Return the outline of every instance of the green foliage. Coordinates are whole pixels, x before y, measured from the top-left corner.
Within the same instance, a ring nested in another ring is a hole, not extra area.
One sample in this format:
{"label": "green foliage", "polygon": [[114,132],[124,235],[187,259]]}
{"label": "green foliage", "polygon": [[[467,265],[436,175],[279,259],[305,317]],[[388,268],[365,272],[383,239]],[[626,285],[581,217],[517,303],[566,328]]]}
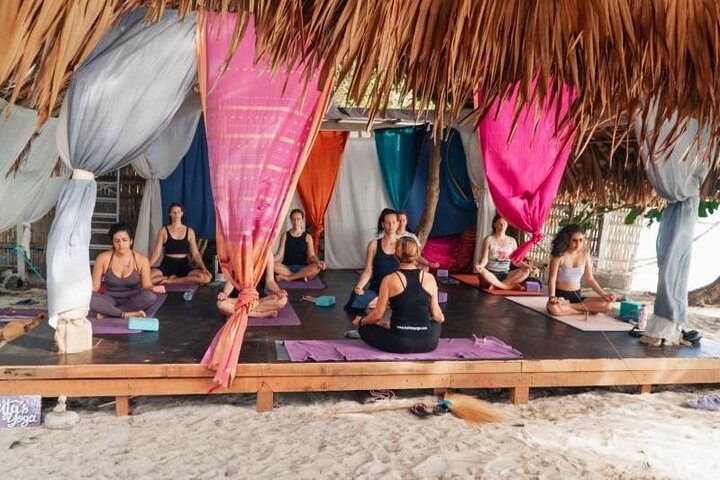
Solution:
{"label": "green foliage", "polygon": [[[639,216],[643,216],[648,221],[647,226],[651,226],[654,222],[660,222],[664,208],[652,207],[654,208],[649,208],[637,206],[633,206],[623,222],[626,224],[632,224]],[[698,217],[703,218],[710,216],[720,208],[720,201],[712,199],[701,199],[699,203],[698,212]]]}

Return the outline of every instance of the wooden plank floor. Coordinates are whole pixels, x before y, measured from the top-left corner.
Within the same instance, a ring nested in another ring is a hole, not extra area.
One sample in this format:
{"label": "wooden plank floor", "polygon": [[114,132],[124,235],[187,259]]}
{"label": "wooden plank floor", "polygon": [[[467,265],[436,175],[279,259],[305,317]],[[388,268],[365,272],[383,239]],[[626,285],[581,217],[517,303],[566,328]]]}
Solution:
{"label": "wooden plank floor", "polygon": [[[321,291],[289,290],[290,299],[303,325],[293,327],[248,327],[237,378],[230,389],[219,389],[218,393],[235,392],[258,393],[258,409],[272,407],[272,392],[380,388],[506,387],[511,389],[514,402],[527,402],[529,388],[541,386],[638,385],[646,392],[651,384],[720,383],[720,343],[704,340],[699,348],[675,347],[649,348],[624,332],[584,332],[496,296],[487,295],[464,285],[442,285],[441,289],[448,292],[449,302],[443,306],[446,317],[442,337],[495,336],[523,352],[524,359],[499,361],[374,362],[290,363],[276,360],[275,340],[342,338],[343,333],[351,328],[352,315],[341,309],[358,275],[353,271],[327,271],[322,274],[328,288]],[[160,331],[130,335],[94,337],[94,350],[80,354],[57,356],[50,327],[44,325],[0,349],[0,394],[37,393],[47,396],[64,394],[74,396],[118,396],[118,413],[126,413],[128,395],[191,394],[207,393],[212,374],[198,364],[212,337],[225,320],[215,309],[214,300],[217,288],[203,287],[198,290],[192,302],[184,302],[179,293],[171,294],[158,314],[161,321]],[[305,294],[332,294],[339,302],[332,308],[319,308],[300,299]]]}

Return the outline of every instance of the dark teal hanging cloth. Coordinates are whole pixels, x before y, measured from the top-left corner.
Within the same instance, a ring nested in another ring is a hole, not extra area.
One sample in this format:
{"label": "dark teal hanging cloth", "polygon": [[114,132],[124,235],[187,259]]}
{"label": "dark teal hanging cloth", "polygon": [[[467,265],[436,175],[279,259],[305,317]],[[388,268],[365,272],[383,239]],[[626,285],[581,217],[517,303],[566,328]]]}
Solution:
{"label": "dark teal hanging cloth", "polygon": [[392,203],[392,208],[398,210],[404,208],[411,190],[414,180],[423,140],[425,127],[421,126],[398,128],[378,129],[374,130],[376,148],[380,167],[385,186]]}
{"label": "dark teal hanging cloth", "polygon": [[448,141],[443,143],[442,150],[443,161],[441,166],[443,170],[441,177],[445,185],[449,197],[452,203],[457,207],[463,210],[474,211],[477,207],[472,190],[471,182],[468,175],[465,152],[459,132],[452,128]]}
{"label": "dark teal hanging cloth", "polygon": [[163,212],[167,213],[170,203],[175,202],[181,203],[184,208],[183,223],[193,228],[197,236],[215,240],[215,217],[214,204],[210,182],[208,154],[204,120],[201,115],[193,141],[188,151],[172,174],[161,182],[161,193]]}

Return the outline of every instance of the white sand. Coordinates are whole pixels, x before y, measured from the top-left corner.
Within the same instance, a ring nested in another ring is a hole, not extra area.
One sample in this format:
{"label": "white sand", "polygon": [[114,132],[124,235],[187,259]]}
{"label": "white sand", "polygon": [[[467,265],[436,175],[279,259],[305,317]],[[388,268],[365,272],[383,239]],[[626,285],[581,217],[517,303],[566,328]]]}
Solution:
{"label": "white sand", "polygon": [[[510,405],[506,391],[474,391],[510,418],[500,423],[471,426],[450,415],[418,419],[406,411],[329,416],[330,409],[358,407],[350,393],[276,394],[276,409],[264,415],[254,412],[254,396],[134,398],[132,417],[115,418],[113,406],[98,407],[108,399],[71,399],[68,407],[80,413],[80,423],[68,433],[38,428],[0,430],[0,479],[71,478],[200,478],[477,478],[600,479],[613,478],[652,479],[716,479],[720,471],[720,412],[696,411],[682,405],[697,394],[720,393],[719,385],[703,387],[676,387],[648,395],[634,395],[632,388],[596,389],[533,389],[529,405]],[[702,330],[706,337],[720,338],[720,309],[693,309],[690,327]],[[434,401],[423,392],[398,392],[402,400]]]}

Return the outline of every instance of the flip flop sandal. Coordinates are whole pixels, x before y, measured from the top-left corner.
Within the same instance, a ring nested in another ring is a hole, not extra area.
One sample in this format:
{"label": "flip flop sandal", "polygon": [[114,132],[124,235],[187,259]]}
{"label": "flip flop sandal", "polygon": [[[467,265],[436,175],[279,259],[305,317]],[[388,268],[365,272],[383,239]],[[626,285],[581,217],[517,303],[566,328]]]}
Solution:
{"label": "flip flop sandal", "polygon": [[396,397],[395,393],[391,390],[371,390],[369,393],[372,398],[373,396],[374,402],[394,400]]}
{"label": "flip flop sandal", "polygon": [[436,416],[444,415],[445,414],[450,412],[449,406],[443,402],[439,402],[437,406],[435,406],[432,410],[432,414]]}
{"label": "flip flop sandal", "polygon": [[630,336],[638,338],[643,336],[645,332],[637,327],[638,326],[636,326],[632,328],[628,333]]}
{"label": "flip flop sandal", "polygon": [[687,331],[683,330],[682,333],[682,338],[692,343],[694,343],[700,340],[703,336],[701,333],[695,330]]}
{"label": "flip flop sandal", "polygon": [[429,409],[427,405],[423,403],[418,403],[410,407],[409,411],[416,416],[420,418],[427,418],[432,415],[433,415],[433,411]]}
{"label": "flip flop sandal", "polygon": [[720,411],[720,395],[714,394],[710,394],[706,395],[703,395],[686,401],[686,405],[691,408],[706,410],[711,411]]}

